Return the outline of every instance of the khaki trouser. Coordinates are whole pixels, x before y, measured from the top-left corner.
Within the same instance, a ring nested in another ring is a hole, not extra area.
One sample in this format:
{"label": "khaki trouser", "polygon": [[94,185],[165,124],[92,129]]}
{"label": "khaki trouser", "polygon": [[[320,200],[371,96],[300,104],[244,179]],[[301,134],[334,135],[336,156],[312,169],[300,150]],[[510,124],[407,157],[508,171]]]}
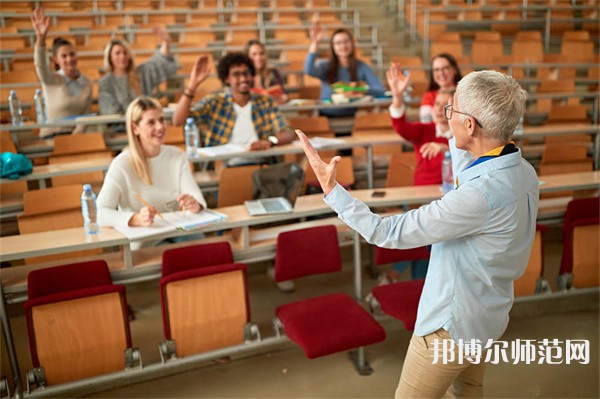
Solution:
{"label": "khaki trouser", "polygon": [[485,366],[483,360],[478,364],[472,364],[465,360],[460,365],[457,358],[454,362],[442,363],[441,356],[437,363],[433,365],[433,359],[434,340],[437,339],[440,343],[444,339],[451,339],[450,334],[445,330],[441,329],[422,338],[413,334],[411,339],[403,367],[398,387],[395,395],[395,399],[413,398],[470,397],[475,398],[482,397]]}

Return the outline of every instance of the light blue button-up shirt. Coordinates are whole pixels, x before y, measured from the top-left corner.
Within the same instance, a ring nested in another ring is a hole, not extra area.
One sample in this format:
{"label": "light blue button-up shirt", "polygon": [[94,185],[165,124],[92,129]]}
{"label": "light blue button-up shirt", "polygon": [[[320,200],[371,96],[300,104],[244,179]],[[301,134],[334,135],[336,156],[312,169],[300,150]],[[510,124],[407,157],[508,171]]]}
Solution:
{"label": "light blue button-up shirt", "polygon": [[523,274],[527,265],[535,233],[539,197],[538,180],[534,168],[523,159],[520,150],[484,162],[458,173],[459,187],[438,200],[406,213],[383,218],[371,212],[365,204],[355,199],[338,184],[324,200],[338,214],[340,218],[369,242],[382,247],[404,249],[433,244],[427,277],[418,308],[415,335],[424,336],[442,328],[448,330],[454,340],[478,339],[485,343],[489,339],[498,339],[506,329],[514,297],[513,282]]}

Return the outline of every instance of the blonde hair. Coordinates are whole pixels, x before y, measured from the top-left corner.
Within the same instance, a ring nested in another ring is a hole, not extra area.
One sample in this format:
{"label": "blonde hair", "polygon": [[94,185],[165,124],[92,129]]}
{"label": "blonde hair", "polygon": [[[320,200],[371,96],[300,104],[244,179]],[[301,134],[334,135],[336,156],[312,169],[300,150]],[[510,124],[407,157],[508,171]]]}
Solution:
{"label": "blonde hair", "polygon": [[136,72],[135,63],[135,58],[130,44],[125,39],[112,39],[105,47],[104,51],[103,64],[102,70],[106,73],[114,71],[114,67],[112,64],[110,57],[112,50],[116,45],[122,46],[129,58],[129,63],[126,72],[128,77],[128,81],[133,90],[136,95],[140,95],[141,91],[139,77]]}
{"label": "blonde hair", "polygon": [[139,135],[135,135],[133,131],[133,125],[140,122],[145,112],[149,110],[162,110],[162,107],[158,100],[147,96],[139,96],[130,103],[126,111],[126,124],[128,141],[129,145],[128,148],[132,165],[137,176],[146,184],[152,185],[151,172],[150,166],[147,158],[142,146]]}

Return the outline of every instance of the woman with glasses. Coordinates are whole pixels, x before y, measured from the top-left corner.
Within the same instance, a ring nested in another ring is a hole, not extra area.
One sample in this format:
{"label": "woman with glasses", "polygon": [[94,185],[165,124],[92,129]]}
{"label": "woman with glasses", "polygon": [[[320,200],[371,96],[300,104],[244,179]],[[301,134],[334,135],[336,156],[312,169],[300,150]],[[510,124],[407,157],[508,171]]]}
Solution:
{"label": "woman with glasses", "polygon": [[[345,29],[337,29],[331,34],[329,60],[317,60],[317,50],[319,41],[323,38],[324,32],[320,24],[316,22],[310,27],[310,42],[309,51],[305,62],[304,73],[321,80],[321,101],[330,101],[333,93],[331,85],[336,82],[365,82],[368,86],[367,94],[373,96],[382,96],[385,92],[385,88],[375,74],[367,64],[357,59],[355,53],[355,48],[352,34]],[[327,116],[353,116],[356,112],[357,108],[336,109],[321,110],[321,114]]]}
{"label": "woman with glasses", "polygon": [[[92,102],[92,82],[85,76],[80,73],[77,67],[78,61],[75,49],[69,41],[60,37],[54,39],[51,49],[51,60],[54,65],[48,65],[46,50],[46,37],[49,30],[50,18],[44,16],[43,8],[36,8],[31,16],[31,22],[36,34],[36,39],[34,49],[34,64],[37,76],[42,85],[47,111],[48,122],[53,122],[67,117],[91,113]],[[40,129],[40,137],[49,138],[57,134],[72,133],[79,133],[85,130],[81,124],[74,128],[65,127],[45,128]]]}
{"label": "woman with glasses", "polygon": [[402,94],[410,84],[410,75],[403,77],[401,67],[393,63],[387,73],[387,80],[393,96],[389,111],[395,131],[414,146],[416,159],[416,165],[414,173],[414,185],[442,184],[442,174],[441,170],[444,152],[448,150],[448,141],[452,136],[447,120],[444,113],[444,108],[452,98],[455,89],[441,89],[437,93],[432,111],[434,121],[426,123],[412,123],[407,120],[405,114],[405,107]]}
{"label": "woman with glasses", "polygon": [[126,113],[126,123],[128,142],[129,146],[113,160],[107,172],[103,186],[98,196],[99,223],[103,226],[151,226],[161,212],[173,211],[173,201],[177,201],[176,208],[196,213],[206,208],[206,202],[190,170],[189,163],[184,152],[175,146],[163,145],[166,129],[166,122],[161,105],[157,100],[146,96],[139,96],[128,106]]}
{"label": "woman with glasses", "polygon": [[175,74],[179,66],[170,51],[170,40],[168,32],[157,26],[154,30],[160,41],[160,49],[148,61],[136,66],[134,57],[131,47],[128,42],[122,39],[113,39],[105,46],[103,71],[107,73],[99,80],[99,95],[98,99],[100,114],[124,114],[129,104],[139,95],[150,95],[159,84]]}
{"label": "woman with glasses", "polygon": [[429,84],[428,91],[423,94],[419,111],[420,117],[420,121],[424,123],[434,121],[433,110],[437,91],[443,89],[454,89],[459,81],[462,77],[457,61],[451,54],[445,53],[441,53],[432,58],[430,69]]}

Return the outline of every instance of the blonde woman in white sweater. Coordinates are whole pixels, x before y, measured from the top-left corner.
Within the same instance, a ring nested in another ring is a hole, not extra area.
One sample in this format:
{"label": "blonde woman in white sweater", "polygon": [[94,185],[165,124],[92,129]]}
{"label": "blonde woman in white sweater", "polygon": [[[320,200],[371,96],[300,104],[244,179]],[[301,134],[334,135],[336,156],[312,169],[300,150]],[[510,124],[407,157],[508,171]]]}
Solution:
{"label": "blonde woman in white sweater", "polygon": [[[52,61],[56,66],[56,70],[49,65],[46,50],[46,36],[48,32],[50,22],[49,18],[44,16],[43,9],[36,8],[31,17],[32,25],[36,33],[36,39],[34,51],[34,63],[37,75],[42,85],[47,109],[48,122],[54,122],[67,117],[90,113],[92,104],[92,83],[88,78],[81,74],[77,68],[77,56],[74,48],[70,42],[61,38],[55,38],[51,49]],[[78,133],[83,131],[83,126],[78,126],[74,129],[71,127],[41,128],[40,137],[49,138],[56,134],[67,133]]]}
{"label": "blonde woman in white sweater", "polygon": [[[163,145],[166,128],[166,122],[161,105],[157,100],[146,96],[140,96],[131,103],[126,112],[126,123],[129,146],[112,161],[97,199],[99,222],[101,226],[148,226],[152,224],[158,212],[167,212],[166,203],[176,200],[181,208],[196,213],[206,208],[206,202],[192,175],[185,153],[175,146]],[[137,195],[146,201],[150,206],[141,202]]]}

